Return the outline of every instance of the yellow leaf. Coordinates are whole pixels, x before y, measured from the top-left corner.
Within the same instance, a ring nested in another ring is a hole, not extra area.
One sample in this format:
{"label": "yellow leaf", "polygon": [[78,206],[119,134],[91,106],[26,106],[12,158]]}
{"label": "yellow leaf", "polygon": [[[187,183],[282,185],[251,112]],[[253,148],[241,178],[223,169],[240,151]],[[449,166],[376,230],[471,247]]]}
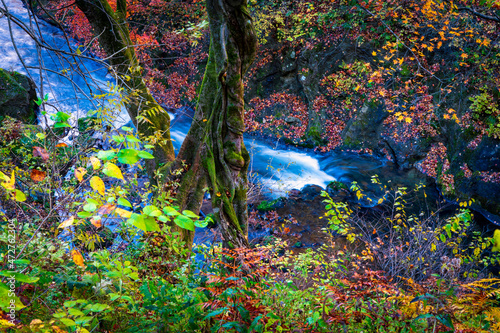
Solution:
{"label": "yellow leaf", "polygon": [[16,201],[20,202],[24,202],[26,199],[26,195],[22,192],[21,191],[16,189],[14,193],[13,194],[13,199]]}
{"label": "yellow leaf", "polygon": [[15,188],[15,175],[14,170],[12,170],[12,174],[10,178],[7,176],[3,174],[2,173],[2,177],[5,181],[2,185],[5,189],[10,190],[14,190]]}
{"label": "yellow leaf", "polygon": [[115,211],[116,214],[123,218],[130,218],[132,214],[133,213],[129,211],[121,208],[116,208]]}
{"label": "yellow leaf", "polygon": [[74,216],[71,216],[70,218],[61,223],[61,224],[57,227],[62,229],[70,226],[74,223],[74,218],[75,220]]}
{"label": "yellow leaf", "polygon": [[75,170],[75,176],[81,183],[83,180],[83,178],[87,171],[85,168],[81,167],[80,167]]}
{"label": "yellow leaf", "polygon": [[373,56],[376,56],[377,54],[374,50],[372,53]]}
{"label": "yellow leaf", "polygon": [[385,92],[383,91],[379,91],[379,93],[383,98],[385,96]]}
{"label": "yellow leaf", "polygon": [[105,187],[104,183],[101,178],[97,176],[93,176],[90,181],[90,184],[92,188],[95,191],[103,195],[105,194]]}
{"label": "yellow leaf", "polygon": [[10,322],[9,321],[4,319],[0,319],[0,328],[2,328],[2,329],[7,327],[16,326]]}
{"label": "yellow leaf", "polygon": [[412,121],[413,120],[409,117],[406,117],[405,120],[406,123],[411,123]]}
{"label": "yellow leaf", "polygon": [[96,170],[100,168],[101,164],[101,163],[99,159],[93,156],[91,157],[90,158],[90,162],[94,170]]}
{"label": "yellow leaf", "polygon": [[433,242],[431,245],[431,252],[437,251],[436,250],[436,246]]}
{"label": "yellow leaf", "polygon": [[500,250],[500,229],[496,229],[494,232],[493,237],[493,239],[495,243],[492,249],[493,252],[499,252]]}
{"label": "yellow leaf", "polygon": [[75,264],[79,266],[84,267],[84,261],[83,257],[79,251],[75,249],[71,251],[71,255],[73,260]]}
{"label": "yellow leaf", "polygon": [[109,162],[105,164],[103,171],[103,173],[110,177],[117,178],[123,180],[124,180],[122,173],[119,167],[114,164],[110,162]]}
{"label": "yellow leaf", "polygon": [[379,205],[383,203],[384,199],[382,198],[381,197],[378,201],[378,203]]}

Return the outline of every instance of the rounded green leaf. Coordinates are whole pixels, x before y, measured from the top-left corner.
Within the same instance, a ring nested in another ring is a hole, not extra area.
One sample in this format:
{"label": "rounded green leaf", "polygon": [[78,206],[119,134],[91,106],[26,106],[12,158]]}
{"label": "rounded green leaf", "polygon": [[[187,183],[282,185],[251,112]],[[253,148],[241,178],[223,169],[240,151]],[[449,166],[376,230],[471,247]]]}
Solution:
{"label": "rounded green leaf", "polygon": [[118,156],[118,160],[120,163],[129,164],[134,164],[139,161],[138,151],[134,149],[123,149],[121,150],[120,150],[117,156]]}
{"label": "rounded green leaf", "polygon": [[116,152],[115,152],[111,150],[106,150],[108,151],[99,151],[97,155],[98,158],[105,161],[113,159],[115,156],[116,158]]}
{"label": "rounded green leaf", "polygon": [[143,211],[144,213],[145,214],[152,217],[156,217],[161,215],[161,211],[156,207],[151,205],[149,206],[144,207]]}
{"label": "rounded green leaf", "polygon": [[180,227],[194,232],[194,224],[193,220],[183,215],[179,215],[175,217],[174,222]]}
{"label": "rounded green leaf", "polygon": [[176,216],[181,214],[177,211],[177,210],[170,206],[168,206],[163,208],[164,213],[169,216]]}

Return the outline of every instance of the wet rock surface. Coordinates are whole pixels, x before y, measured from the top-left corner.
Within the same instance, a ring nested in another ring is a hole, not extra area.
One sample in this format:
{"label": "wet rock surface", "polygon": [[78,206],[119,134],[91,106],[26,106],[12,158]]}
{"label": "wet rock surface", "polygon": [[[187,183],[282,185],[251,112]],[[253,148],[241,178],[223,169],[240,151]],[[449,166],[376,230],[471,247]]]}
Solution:
{"label": "wet rock surface", "polygon": [[35,84],[31,79],[24,75],[14,72],[10,72],[0,68],[0,120],[6,116],[9,116],[22,122],[31,124],[36,123],[36,112],[37,106],[35,102],[37,98]]}

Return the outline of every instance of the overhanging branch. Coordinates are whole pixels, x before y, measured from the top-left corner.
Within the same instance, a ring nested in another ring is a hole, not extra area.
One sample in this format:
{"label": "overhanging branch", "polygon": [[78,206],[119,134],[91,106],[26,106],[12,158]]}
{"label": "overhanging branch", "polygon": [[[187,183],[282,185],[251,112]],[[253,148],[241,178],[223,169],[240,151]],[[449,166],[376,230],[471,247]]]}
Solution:
{"label": "overhanging branch", "polygon": [[492,16],[486,15],[478,12],[468,7],[461,7],[457,9],[460,11],[467,11],[474,15],[483,19],[488,20],[494,21],[500,23],[500,17],[496,16],[498,15]]}

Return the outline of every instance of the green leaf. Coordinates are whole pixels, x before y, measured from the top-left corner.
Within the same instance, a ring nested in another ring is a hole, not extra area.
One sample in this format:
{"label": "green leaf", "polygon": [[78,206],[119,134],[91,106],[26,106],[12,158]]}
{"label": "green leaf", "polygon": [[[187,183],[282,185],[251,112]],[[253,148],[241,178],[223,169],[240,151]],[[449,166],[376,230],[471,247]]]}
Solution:
{"label": "green leaf", "polygon": [[14,197],[16,201],[20,202],[24,202],[26,199],[26,195],[22,192],[20,190],[16,189],[15,192],[15,197]]}
{"label": "green leaf", "polygon": [[1,282],[0,283],[0,309],[1,309],[7,313],[9,313],[10,309],[8,308],[10,305],[10,300],[14,300],[15,307],[16,311],[21,309],[25,307],[21,301],[17,296],[13,295],[10,294],[10,288],[5,284]]}
{"label": "green leaf", "polygon": [[88,218],[94,215],[90,212],[82,211],[84,212],[78,212],[77,215],[78,217],[83,218]]}
{"label": "green leaf", "polygon": [[77,316],[85,316],[85,314],[81,311],[78,309],[74,308],[70,308],[68,311],[70,315]]}
{"label": "green leaf", "polygon": [[76,301],[65,301],[64,304],[64,306],[70,308],[74,307],[77,303]]}
{"label": "green leaf", "polygon": [[18,259],[13,261],[15,262],[13,263],[17,264],[21,264],[26,265],[31,263],[31,261],[27,259]]}
{"label": "green leaf", "polygon": [[179,216],[175,217],[174,222],[180,227],[194,232],[194,224],[193,220],[183,215],[177,215]]}
{"label": "green leaf", "polygon": [[440,234],[439,236],[441,241],[444,243],[446,242],[446,236],[445,238],[444,234]]}
{"label": "green leaf", "polygon": [[86,201],[90,204],[99,205],[99,202],[97,200],[90,198],[86,198]]}
{"label": "green leaf", "polygon": [[89,316],[84,316],[86,317],[82,317],[75,319],[75,323],[78,325],[84,325],[93,319],[93,317]]}
{"label": "green leaf", "polygon": [[125,141],[125,138],[123,136],[119,135],[120,136],[116,135],[113,135],[112,138],[116,143],[121,143]]}
{"label": "green leaf", "polygon": [[24,274],[19,273],[10,271],[0,271],[0,276],[10,277],[14,277],[16,282],[33,283],[37,282],[39,279],[38,277],[34,277],[28,276]]}
{"label": "green leaf", "polygon": [[177,210],[170,206],[168,206],[163,208],[164,213],[169,216],[176,216],[181,214],[177,211]]}
{"label": "green leaf", "polygon": [[94,212],[97,208],[97,206],[96,205],[92,203],[89,203],[85,205],[84,204],[83,209],[87,212]]}
{"label": "green leaf", "polygon": [[132,143],[135,142],[139,142],[141,141],[134,136],[132,135],[127,135],[126,139],[127,141]]}
{"label": "green leaf", "polygon": [[95,303],[97,304],[92,304],[90,311],[95,312],[100,312],[108,308],[109,306],[107,304]]}
{"label": "green leaf", "polygon": [[144,151],[138,151],[138,155],[140,158],[147,159],[154,159],[154,156],[148,152]]}
{"label": "green leaf", "polygon": [[118,204],[123,206],[132,208],[132,204],[127,200],[123,198],[119,198],[117,201]]}
{"label": "green leaf", "polygon": [[197,227],[201,228],[205,228],[208,224],[209,222],[213,221],[212,218],[208,217],[203,220],[198,220],[194,221],[194,225]]}
{"label": "green leaf", "polygon": [[46,135],[43,133],[38,133],[37,132],[36,137],[42,140],[46,138]]}
{"label": "green leaf", "polygon": [[121,129],[126,132],[132,132],[133,130],[133,128],[125,126],[122,126]]}
{"label": "green leaf", "polygon": [[169,221],[169,220],[165,215],[161,215],[157,218],[162,222],[166,222],[165,223]]}
{"label": "green leaf", "polygon": [[206,320],[210,318],[218,315],[223,313],[223,312],[227,311],[227,307],[222,307],[224,308],[221,308],[211,312],[205,316],[203,320]]}
{"label": "green leaf", "polygon": [[197,219],[200,217],[194,213],[193,212],[188,210],[185,210],[181,213],[184,215],[190,218]]}
{"label": "green leaf", "polygon": [[64,122],[59,122],[57,123],[56,123],[52,126],[55,128],[71,127],[68,123]]}
{"label": "green leaf", "polygon": [[99,151],[97,155],[98,158],[105,161],[110,160],[116,157],[116,152],[111,150],[106,150],[108,151]]}
{"label": "green leaf", "polygon": [[151,205],[144,207],[143,211],[144,213],[145,214],[152,217],[156,217],[161,215],[161,211],[156,207]]}
{"label": "green leaf", "polygon": [[128,221],[139,229],[145,232],[156,231],[160,232],[160,229],[157,223],[154,218],[150,217],[145,217],[141,215],[137,214],[134,213]]}
{"label": "green leaf", "polygon": [[67,318],[63,318],[61,319],[60,319],[62,323],[69,327],[78,325],[72,320]]}
{"label": "green leaf", "polygon": [[118,156],[118,161],[125,164],[134,164],[139,161],[138,151],[134,149],[124,149],[120,150],[117,156]]}

